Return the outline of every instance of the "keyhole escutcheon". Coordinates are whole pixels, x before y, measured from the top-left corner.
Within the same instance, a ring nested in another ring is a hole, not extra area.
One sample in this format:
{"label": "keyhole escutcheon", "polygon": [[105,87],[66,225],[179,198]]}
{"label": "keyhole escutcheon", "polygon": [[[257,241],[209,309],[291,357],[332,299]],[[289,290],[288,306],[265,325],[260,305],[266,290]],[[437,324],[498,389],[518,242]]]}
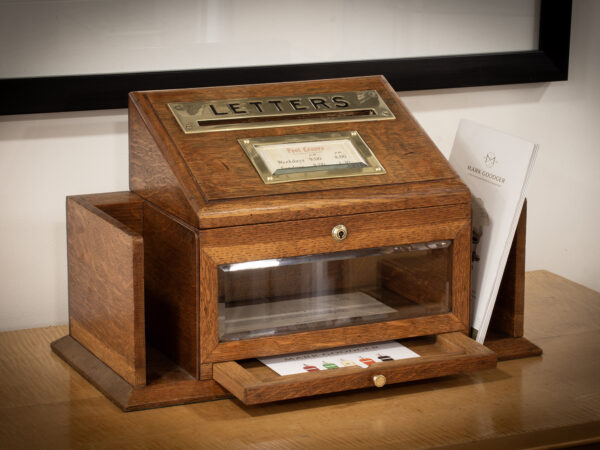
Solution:
{"label": "keyhole escutcheon", "polygon": [[340,224],[333,227],[331,235],[337,241],[341,241],[347,238],[348,232],[348,231],[345,225]]}

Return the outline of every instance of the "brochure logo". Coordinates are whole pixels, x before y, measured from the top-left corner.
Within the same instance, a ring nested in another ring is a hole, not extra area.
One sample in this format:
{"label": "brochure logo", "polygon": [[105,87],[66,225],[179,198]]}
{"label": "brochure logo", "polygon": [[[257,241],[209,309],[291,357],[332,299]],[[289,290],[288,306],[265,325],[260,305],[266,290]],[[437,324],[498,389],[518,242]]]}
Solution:
{"label": "brochure logo", "polygon": [[491,152],[490,152],[485,156],[484,161],[485,165],[489,168],[493,168],[497,161],[496,162],[496,157],[495,153]]}

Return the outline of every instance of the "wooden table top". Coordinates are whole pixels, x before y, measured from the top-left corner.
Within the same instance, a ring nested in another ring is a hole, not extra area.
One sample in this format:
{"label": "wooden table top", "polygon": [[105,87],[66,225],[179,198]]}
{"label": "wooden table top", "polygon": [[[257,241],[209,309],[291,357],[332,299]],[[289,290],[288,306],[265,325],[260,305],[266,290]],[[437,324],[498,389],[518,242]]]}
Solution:
{"label": "wooden table top", "polygon": [[122,412],[50,350],[50,342],[66,334],[67,326],[50,327],[0,333],[0,448],[66,448],[70,447],[119,448],[321,448],[520,448],[552,445],[557,443],[584,444],[600,441],[600,294],[546,271],[537,271],[526,274],[525,336],[544,350],[543,356],[499,363],[496,369],[432,380],[246,408],[236,400],[224,400],[128,413]]}

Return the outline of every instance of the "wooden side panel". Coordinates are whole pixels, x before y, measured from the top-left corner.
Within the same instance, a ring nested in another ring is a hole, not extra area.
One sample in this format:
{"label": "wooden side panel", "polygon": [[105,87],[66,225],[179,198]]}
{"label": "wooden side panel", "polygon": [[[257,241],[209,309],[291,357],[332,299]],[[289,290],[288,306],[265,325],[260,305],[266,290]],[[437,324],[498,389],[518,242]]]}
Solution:
{"label": "wooden side panel", "polygon": [[493,333],[507,335],[510,337],[522,337],[524,332],[525,260],[526,234],[526,226],[527,204],[524,203],[519,220],[495,304],[489,329]]}
{"label": "wooden side panel", "polygon": [[67,239],[70,335],[133,386],[143,386],[146,381],[146,370],[144,302],[144,279],[143,266],[144,260],[142,236],[86,201],[84,197],[68,197],[67,202]]}
{"label": "wooden side panel", "polygon": [[525,273],[526,222],[527,208],[527,202],[525,201],[521,213],[503,276],[486,338],[485,345],[497,353],[500,361],[542,355],[542,349],[522,336],[524,332]]}
{"label": "wooden side panel", "polygon": [[199,378],[198,349],[199,344],[198,307],[199,283],[197,231],[149,205],[144,204],[144,224],[146,300],[149,342],[189,372],[194,377]]}
{"label": "wooden side panel", "polygon": [[468,334],[470,322],[470,294],[471,268],[470,264],[471,252],[471,222],[469,221],[456,236],[454,243],[454,249],[452,269],[453,273],[452,284],[453,312],[456,316],[464,325],[465,334]]}
{"label": "wooden side panel", "polygon": [[198,226],[198,217],[191,207],[181,189],[181,185],[169,167],[156,143],[141,118],[136,108],[132,105],[130,99],[129,118],[129,155],[130,189],[149,201],[158,205],[165,210],[191,224]]}

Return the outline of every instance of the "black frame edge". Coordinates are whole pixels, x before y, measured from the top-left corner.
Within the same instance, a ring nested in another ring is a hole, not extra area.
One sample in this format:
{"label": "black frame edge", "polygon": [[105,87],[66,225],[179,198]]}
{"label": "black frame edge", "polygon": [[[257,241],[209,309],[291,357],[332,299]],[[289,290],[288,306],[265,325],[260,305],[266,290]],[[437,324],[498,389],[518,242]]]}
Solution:
{"label": "black frame edge", "polygon": [[384,75],[396,91],[402,91],[557,81],[568,79],[572,0],[541,0],[538,50],[531,51],[360,61],[338,62],[174,71],[5,79],[0,79],[0,88],[5,97],[0,104],[0,115],[123,108],[127,108],[127,94],[131,91],[261,83],[369,75]]}

